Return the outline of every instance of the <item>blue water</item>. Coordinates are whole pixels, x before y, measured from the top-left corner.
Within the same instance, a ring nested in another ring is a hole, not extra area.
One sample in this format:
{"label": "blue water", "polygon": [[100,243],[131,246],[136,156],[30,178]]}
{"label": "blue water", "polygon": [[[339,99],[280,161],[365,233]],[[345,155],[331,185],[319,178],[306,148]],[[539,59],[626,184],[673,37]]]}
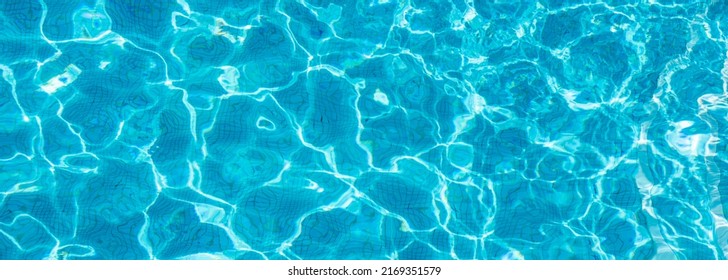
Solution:
{"label": "blue water", "polygon": [[353,1],[293,0],[263,1],[157,0],[9,0],[0,2],[0,259],[724,259],[728,258],[728,5],[725,1],[527,1],[395,0]]}

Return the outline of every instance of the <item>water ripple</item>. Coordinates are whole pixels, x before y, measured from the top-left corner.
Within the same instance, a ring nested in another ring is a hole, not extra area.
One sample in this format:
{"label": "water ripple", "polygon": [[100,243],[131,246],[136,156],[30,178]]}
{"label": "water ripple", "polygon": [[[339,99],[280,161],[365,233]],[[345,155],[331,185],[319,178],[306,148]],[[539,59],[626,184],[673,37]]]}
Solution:
{"label": "water ripple", "polygon": [[507,3],[502,1],[303,1],[177,1],[33,0],[0,3],[0,182],[0,259],[725,259],[728,253],[728,186],[728,148],[728,41],[724,35],[727,16],[719,1],[695,1],[682,4],[623,2],[548,1]]}

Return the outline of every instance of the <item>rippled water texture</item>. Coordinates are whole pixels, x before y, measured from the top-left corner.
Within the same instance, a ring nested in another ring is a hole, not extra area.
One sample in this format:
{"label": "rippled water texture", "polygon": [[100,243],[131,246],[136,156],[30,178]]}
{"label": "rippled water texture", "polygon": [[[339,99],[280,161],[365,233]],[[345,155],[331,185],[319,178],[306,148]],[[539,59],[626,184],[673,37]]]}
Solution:
{"label": "rippled water texture", "polygon": [[0,259],[704,259],[725,259],[728,255],[728,58],[728,5],[723,1],[613,1],[626,4],[575,1],[391,0],[365,1],[285,0],[273,1],[209,0],[21,0],[0,2]]}

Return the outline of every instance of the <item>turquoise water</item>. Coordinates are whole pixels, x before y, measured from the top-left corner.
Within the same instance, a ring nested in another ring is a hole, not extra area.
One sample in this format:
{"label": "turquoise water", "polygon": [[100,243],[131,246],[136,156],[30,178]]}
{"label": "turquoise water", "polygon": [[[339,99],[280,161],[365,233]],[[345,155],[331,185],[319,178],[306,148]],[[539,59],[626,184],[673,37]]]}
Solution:
{"label": "turquoise water", "polygon": [[277,1],[143,0],[18,0],[0,4],[0,259],[725,259],[728,255],[728,42],[728,5],[723,1],[401,1],[389,0],[361,1],[283,0]]}

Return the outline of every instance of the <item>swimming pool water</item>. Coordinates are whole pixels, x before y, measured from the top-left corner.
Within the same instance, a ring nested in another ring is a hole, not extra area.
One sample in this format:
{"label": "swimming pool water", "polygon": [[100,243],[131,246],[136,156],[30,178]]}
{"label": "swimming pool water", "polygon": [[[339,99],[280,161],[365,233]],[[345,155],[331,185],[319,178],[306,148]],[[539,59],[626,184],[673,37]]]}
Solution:
{"label": "swimming pool water", "polygon": [[316,0],[243,1],[237,0],[21,0],[0,2],[0,259],[725,259],[728,255],[728,37],[728,5],[722,1],[652,1]]}

